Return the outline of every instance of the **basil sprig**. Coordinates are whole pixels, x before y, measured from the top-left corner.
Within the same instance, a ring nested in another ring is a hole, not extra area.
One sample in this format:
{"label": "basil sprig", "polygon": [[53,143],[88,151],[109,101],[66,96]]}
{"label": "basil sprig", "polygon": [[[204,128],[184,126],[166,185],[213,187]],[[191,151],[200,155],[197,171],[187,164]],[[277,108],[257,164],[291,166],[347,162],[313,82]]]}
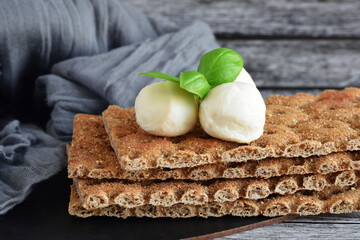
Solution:
{"label": "basil sprig", "polygon": [[159,72],[150,72],[146,73],[142,73],[138,75],[140,75],[149,76],[155,78],[162,79],[170,81],[177,83],[180,83],[180,79],[176,77],[166,74]]}
{"label": "basil sprig", "polygon": [[206,95],[210,89],[210,86],[207,81],[203,74],[200,73],[196,71],[190,71],[186,72],[181,72],[180,75],[180,87],[200,97],[200,99],[203,99]]}
{"label": "basil sprig", "polygon": [[210,88],[210,86],[204,76],[204,75],[196,71],[190,71],[186,72],[181,72],[180,74],[180,78],[179,78],[159,72],[154,72],[142,73],[138,75],[143,75],[175,82],[175,83],[179,83],[181,88],[196,95],[202,99],[203,99],[208,92]]}
{"label": "basil sprig", "polygon": [[206,53],[201,59],[197,71],[180,72],[180,78],[179,78],[159,72],[154,72],[142,73],[139,75],[143,75],[166,80],[180,84],[180,87],[196,95],[201,99],[205,97],[209,90],[221,84],[235,81],[237,76],[239,75],[243,67],[243,59],[236,51],[226,48],[219,48]]}
{"label": "basil sprig", "polygon": [[207,53],[201,58],[200,63],[198,67],[198,72],[202,73],[208,81],[209,85],[213,88],[221,84],[226,83],[233,82],[242,70],[243,66],[243,60],[241,56],[235,51],[231,49],[225,48],[221,48],[213,50]]}

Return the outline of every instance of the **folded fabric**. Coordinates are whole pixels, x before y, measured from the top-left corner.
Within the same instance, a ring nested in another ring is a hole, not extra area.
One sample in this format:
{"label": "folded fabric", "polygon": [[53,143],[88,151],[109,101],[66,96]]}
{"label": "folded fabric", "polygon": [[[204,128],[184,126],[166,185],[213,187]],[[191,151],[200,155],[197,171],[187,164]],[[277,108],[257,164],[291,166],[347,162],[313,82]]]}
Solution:
{"label": "folded fabric", "polygon": [[[0,109],[6,116],[14,118],[11,110],[15,109],[36,119],[36,113],[29,111],[34,105],[42,105],[45,99],[52,110],[51,117],[46,132],[40,128],[0,118],[0,215],[5,213],[25,198],[34,184],[51,176],[63,168],[66,163],[65,142],[71,140],[73,119],[76,112],[99,114],[111,103],[124,107],[131,107],[137,94],[144,86],[157,80],[137,75],[142,72],[159,71],[174,75],[187,70],[195,70],[200,57],[206,52],[218,47],[212,32],[206,24],[198,22],[178,31],[172,24],[165,24],[154,19],[150,19],[134,8],[115,0],[98,1],[94,0],[76,0],[54,1],[40,0],[38,1],[4,1],[0,3],[0,17],[3,21],[0,25],[0,95],[4,100],[5,109]],[[30,100],[35,93],[35,101]]]}
{"label": "folded fabric", "polygon": [[26,125],[21,126],[19,122],[15,120],[8,123],[0,132],[0,214],[3,214],[20,202],[23,201],[30,191],[33,185],[53,175],[67,164],[63,161],[66,157],[65,150],[65,143],[52,137],[36,126]]}

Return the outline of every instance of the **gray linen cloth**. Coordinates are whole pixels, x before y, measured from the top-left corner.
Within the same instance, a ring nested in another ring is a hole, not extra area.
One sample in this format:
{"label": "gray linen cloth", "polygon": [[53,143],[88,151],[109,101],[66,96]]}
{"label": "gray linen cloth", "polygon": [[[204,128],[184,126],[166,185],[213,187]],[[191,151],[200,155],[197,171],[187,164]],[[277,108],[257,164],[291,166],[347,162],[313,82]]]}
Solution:
{"label": "gray linen cloth", "polygon": [[[65,144],[71,140],[73,119],[76,113],[100,114],[110,103],[125,107],[129,107],[133,105],[138,92],[145,86],[158,80],[137,75],[142,72],[159,71],[178,76],[180,71],[195,70],[201,56],[206,52],[218,47],[212,32],[206,24],[198,22],[179,30],[172,24],[165,24],[155,19],[149,19],[136,9],[117,0],[37,0],[31,1],[21,0],[0,1],[0,96],[3,107],[0,107],[0,214],[4,214],[17,204],[24,200],[35,184],[55,174],[66,166]],[[15,117],[23,115],[27,120],[32,113],[30,109],[35,109],[45,103],[51,108],[51,116],[47,116],[49,121],[46,130],[40,128],[36,121],[31,124],[20,123]]]}

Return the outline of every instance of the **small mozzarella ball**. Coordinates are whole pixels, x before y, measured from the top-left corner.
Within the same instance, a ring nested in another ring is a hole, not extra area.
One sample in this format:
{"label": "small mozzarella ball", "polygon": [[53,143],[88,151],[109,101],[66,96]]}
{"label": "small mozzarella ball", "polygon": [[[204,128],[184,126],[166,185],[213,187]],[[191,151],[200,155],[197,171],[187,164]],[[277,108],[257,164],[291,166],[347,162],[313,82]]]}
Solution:
{"label": "small mozzarella ball", "polygon": [[182,135],[192,130],[196,123],[198,112],[198,105],[194,96],[194,95],[180,88],[179,84],[167,81],[164,82],[154,83],[143,88],[138,95],[135,101],[136,122],[147,132],[155,135],[171,137]]}
{"label": "small mozzarella ball", "polygon": [[249,73],[245,70],[245,69],[244,67],[238,76],[235,80],[234,82],[238,82],[247,83],[255,87],[256,87],[256,86],[252,78]]}
{"label": "small mozzarella ball", "polygon": [[205,132],[212,136],[220,139],[242,143],[248,143],[258,138],[262,135],[265,122],[266,107],[263,99],[257,88],[250,84],[237,82],[222,84],[212,89],[200,104],[199,117],[201,125]]}

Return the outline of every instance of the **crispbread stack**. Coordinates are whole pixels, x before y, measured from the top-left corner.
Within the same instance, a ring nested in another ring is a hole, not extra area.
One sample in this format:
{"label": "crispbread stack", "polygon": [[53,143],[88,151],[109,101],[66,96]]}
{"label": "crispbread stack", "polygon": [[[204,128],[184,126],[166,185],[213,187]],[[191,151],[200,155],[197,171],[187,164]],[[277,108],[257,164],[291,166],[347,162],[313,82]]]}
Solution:
{"label": "crispbread stack", "polygon": [[359,210],[360,180],[360,155],[358,151],[360,147],[360,89],[349,88],[342,91],[328,90],[316,96],[302,93],[289,97],[278,95],[270,96],[265,102],[267,107],[266,122],[263,136],[249,144],[240,144],[213,138],[206,134],[199,125],[186,135],[170,138],[154,136],[143,131],[136,122],[134,108],[126,109],[111,105],[101,116],[82,114],[75,115],[73,141],[68,147],[68,176],[74,180],[69,208],[70,214],[82,217],[92,216],[143,217],[201,217],[230,215],[239,216],[276,216],[288,214],[313,215],[325,212],[336,213],[346,213]]}

